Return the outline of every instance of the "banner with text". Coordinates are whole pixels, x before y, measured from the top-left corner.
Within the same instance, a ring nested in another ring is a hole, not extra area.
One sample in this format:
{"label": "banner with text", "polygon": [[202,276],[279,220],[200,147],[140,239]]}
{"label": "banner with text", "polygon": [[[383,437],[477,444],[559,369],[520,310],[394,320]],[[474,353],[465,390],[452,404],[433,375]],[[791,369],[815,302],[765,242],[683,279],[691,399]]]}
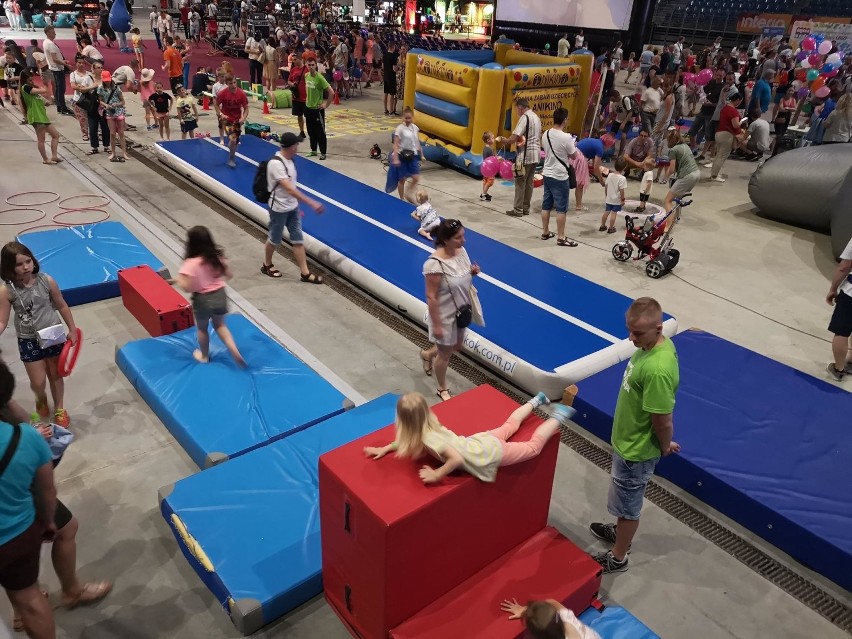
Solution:
{"label": "banner with text", "polygon": [[553,112],[560,107],[566,108],[570,114],[578,93],[577,86],[561,89],[551,88],[538,90],[534,89],[519,90],[514,92],[514,97],[526,97],[529,101],[530,109],[541,118],[542,132],[553,126]]}
{"label": "banner with text", "polygon": [[785,35],[789,30],[791,25],[797,22],[810,22],[822,24],[826,23],[849,24],[852,20],[848,17],[816,17],[803,15],[759,13],[743,13],[739,15],[736,30],[741,33],[748,33],[761,34],[765,28],[783,28]]}
{"label": "banner with text", "polygon": [[844,24],[821,22],[799,21],[792,24],[790,43],[794,48],[800,46],[801,41],[811,34],[821,34],[828,40],[835,42],[839,49],[847,54],[852,54],[852,24]]}

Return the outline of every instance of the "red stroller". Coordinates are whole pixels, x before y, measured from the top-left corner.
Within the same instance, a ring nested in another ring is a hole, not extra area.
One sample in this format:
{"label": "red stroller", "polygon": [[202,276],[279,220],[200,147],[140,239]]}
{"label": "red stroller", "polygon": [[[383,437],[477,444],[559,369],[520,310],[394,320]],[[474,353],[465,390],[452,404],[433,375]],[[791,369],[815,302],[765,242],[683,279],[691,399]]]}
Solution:
{"label": "red stroller", "polygon": [[[626,234],[625,239],[615,244],[612,249],[612,255],[616,260],[624,262],[630,259],[633,253],[633,245],[638,249],[638,253],[634,259],[639,260],[648,257],[649,261],[646,266],[646,275],[654,279],[658,279],[675,267],[679,260],[679,251],[673,248],[673,240],[672,233],[680,218],[680,211],[683,207],[691,205],[692,201],[683,199],[692,195],[687,193],[683,198],[675,198],[673,208],[664,215],[648,215],[641,227],[636,225],[639,216],[625,216],[626,226]],[[666,222],[674,215],[674,221],[666,231]]]}

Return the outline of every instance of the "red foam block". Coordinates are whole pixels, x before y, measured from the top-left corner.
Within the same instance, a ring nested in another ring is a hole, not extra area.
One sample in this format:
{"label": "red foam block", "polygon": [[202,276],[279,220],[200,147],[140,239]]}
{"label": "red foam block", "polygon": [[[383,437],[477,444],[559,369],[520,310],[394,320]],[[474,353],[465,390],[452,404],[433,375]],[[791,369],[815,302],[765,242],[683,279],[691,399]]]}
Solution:
{"label": "red foam block", "polygon": [[[421,464],[440,465],[431,458],[417,461],[389,456],[377,461],[365,458],[362,447],[387,444],[395,437],[391,426],[321,456],[319,464],[320,505],[324,588],[328,602],[354,635],[368,639],[383,639],[399,624],[543,528],[547,523],[558,445],[557,437],[551,439],[537,458],[498,470],[496,483],[484,483],[464,473],[455,473],[436,486],[424,486],[416,473]],[[492,387],[481,386],[433,407],[441,422],[460,435],[469,435],[500,426],[518,404]],[[514,438],[527,440],[541,420],[531,415]]]}
{"label": "red foam block", "polygon": [[601,583],[601,566],[586,553],[551,527],[547,527],[486,567],[391,631],[392,639],[445,639],[453,637],[500,639],[513,639],[524,636],[524,629],[520,621],[508,621],[508,614],[499,610],[500,601],[515,598],[521,603],[534,599],[556,599],[578,614],[593,604]]}
{"label": "red foam block", "polygon": [[194,319],[190,303],[147,265],[142,265],[118,271],[119,288],[124,305],[148,332],[155,337],[173,333],[194,326]]}

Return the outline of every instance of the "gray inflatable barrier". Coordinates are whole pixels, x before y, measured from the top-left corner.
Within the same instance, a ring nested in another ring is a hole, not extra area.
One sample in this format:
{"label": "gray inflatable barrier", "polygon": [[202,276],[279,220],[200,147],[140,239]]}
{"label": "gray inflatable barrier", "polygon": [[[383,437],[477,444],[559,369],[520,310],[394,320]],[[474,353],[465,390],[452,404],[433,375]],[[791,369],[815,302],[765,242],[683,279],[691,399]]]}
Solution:
{"label": "gray inflatable barrier", "polygon": [[751,200],[764,216],[782,222],[830,233],[833,254],[837,259],[852,237],[852,143],[837,144],[812,146],[790,150],[770,159],[751,176],[748,189]]}

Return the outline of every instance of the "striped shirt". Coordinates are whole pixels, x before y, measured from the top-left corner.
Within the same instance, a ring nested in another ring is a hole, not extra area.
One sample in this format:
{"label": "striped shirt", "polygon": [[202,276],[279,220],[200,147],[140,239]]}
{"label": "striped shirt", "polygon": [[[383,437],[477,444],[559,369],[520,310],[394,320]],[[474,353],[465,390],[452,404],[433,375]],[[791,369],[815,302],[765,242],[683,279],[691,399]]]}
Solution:
{"label": "striped shirt", "polygon": [[444,463],[445,459],[439,452],[449,447],[455,449],[464,459],[463,469],[475,477],[486,482],[494,482],[502,457],[502,443],[497,437],[490,433],[479,433],[466,437],[457,435],[441,425],[437,430],[426,430],[423,434],[423,443],[432,455]]}
{"label": "striped shirt", "polygon": [[536,164],[540,161],[542,128],[540,118],[529,108],[519,119],[513,133],[519,137],[526,136],[526,145],[522,147],[524,156],[524,164]]}

